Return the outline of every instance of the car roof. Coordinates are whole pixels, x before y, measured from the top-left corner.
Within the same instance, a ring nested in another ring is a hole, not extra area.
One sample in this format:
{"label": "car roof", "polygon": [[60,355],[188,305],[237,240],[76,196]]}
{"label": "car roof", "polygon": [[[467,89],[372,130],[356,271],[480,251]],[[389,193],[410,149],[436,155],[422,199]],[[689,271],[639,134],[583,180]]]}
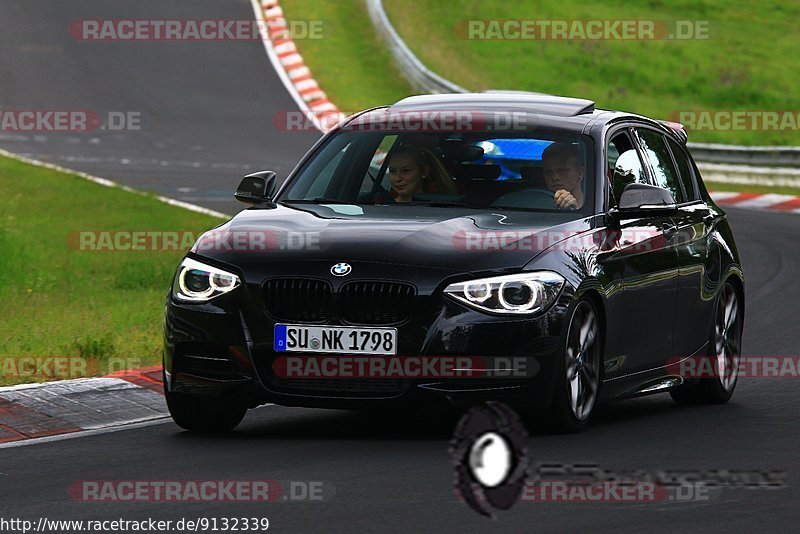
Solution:
{"label": "car roof", "polygon": [[516,126],[526,126],[531,129],[544,127],[586,132],[590,128],[599,127],[621,119],[629,119],[646,122],[665,131],[672,133],[685,143],[686,139],[685,132],[680,136],[679,130],[683,128],[677,124],[666,124],[644,116],[626,112],[597,109],[594,101],[586,99],[551,95],[537,92],[503,90],[472,93],[455,93],[416,95],[404,98],[391,105],[370,109],[352,116],[345,120],[340,126],[355,125],[360,126],[385,122],[389,118],[411,112],[444,112],[469,111],[484,117],[495,116],[507,116],[510,112],[515,114]]}
{"label": "car roof", "polygon": [[420,109],[468,109],[472,107],[478,110],[492,110],[496,109],[506,111],[513,109],[517,109],[540,114],[566,117],[592,113],[595,108],[595,102],[591,100],[520,91],[489,91],[480,93],[442,94],[423,95],[407,97],[390,106],[389,110]]}

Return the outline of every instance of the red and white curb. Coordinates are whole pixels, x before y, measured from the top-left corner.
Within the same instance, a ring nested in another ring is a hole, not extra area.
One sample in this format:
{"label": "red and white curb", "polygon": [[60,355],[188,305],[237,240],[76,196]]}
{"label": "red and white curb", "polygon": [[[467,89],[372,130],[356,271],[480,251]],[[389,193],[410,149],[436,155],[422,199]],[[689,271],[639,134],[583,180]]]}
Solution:
{"label": "red and white curb", "polygon": [[328,125],[337,124],[342,117],[342,113],[319,86],[298,50],[290,34],[286,20],[277,0],[251,0],[257,18],[266,25],[266,35],[262,35],[262,40],[269,58],[276,72],[302,112],[304,112],[316,127],[322,131],[326,131]]}
{"label": "red and white curb", "polygon": [[800,213],[800,197],[789,195],[775,194],[711,191],[710,194],[713,200],[722,207],[729,207],[766,210],[788,213]]}
{"label": "red and white curb", "polygon": [[124,371],[103,377],[77,379],[46,383],[26,384],[0,388],[0,448],[26,442],[48,440],[53,437],[76,433],[94,432],[167,419],[168,414],[162,391],[160,365],[143,369]]}

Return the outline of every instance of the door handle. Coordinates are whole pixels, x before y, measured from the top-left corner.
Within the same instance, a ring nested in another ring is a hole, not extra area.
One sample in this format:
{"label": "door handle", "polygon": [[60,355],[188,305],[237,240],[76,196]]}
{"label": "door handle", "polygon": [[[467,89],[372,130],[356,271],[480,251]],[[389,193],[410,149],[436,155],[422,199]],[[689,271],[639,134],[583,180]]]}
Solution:
{"label": "door handle", "polygon": [[715,220],[715,216],[713,213],[709,212],[703,215],[703,221],[706,227],[710,228],[713,224]]}
{"label": "door handle", "polygon": [[677,232],[677,225],[673,223],[664,223],[661,228],[665,238],[669,238]]}

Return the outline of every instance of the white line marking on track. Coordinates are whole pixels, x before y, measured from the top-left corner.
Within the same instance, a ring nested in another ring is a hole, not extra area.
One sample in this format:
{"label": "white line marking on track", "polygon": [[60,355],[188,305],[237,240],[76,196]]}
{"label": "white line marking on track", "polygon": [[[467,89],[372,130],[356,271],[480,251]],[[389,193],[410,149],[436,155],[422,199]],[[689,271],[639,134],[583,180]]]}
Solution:
{"label": "white line marking on track", "polygon": [[[128,192],[146,196],[150,196],[149,193],[131,188],[113,181],[57,165],[33,159],[0,149],[0,155],[26,163],[50,169],[82,178],[106,187],[118,188]],[[183,208],[192,211],[224,219],[229,219],[231,215],[213,210],[197,205],[158,195],[153,198],[170,205]]]}

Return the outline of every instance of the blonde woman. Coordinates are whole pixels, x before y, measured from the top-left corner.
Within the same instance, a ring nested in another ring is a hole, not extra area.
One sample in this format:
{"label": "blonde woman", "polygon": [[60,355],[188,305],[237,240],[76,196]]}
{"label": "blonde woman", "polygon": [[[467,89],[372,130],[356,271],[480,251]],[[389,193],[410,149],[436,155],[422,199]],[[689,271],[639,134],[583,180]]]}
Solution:
{"label": "blonde woman", "polygon": [[435,194],[456,194],[455,184],[440,161],[430,150],[410,145],[403,145],[391,151],[388,171],[395,202],[412,202],[414,194],[422,193]]}

